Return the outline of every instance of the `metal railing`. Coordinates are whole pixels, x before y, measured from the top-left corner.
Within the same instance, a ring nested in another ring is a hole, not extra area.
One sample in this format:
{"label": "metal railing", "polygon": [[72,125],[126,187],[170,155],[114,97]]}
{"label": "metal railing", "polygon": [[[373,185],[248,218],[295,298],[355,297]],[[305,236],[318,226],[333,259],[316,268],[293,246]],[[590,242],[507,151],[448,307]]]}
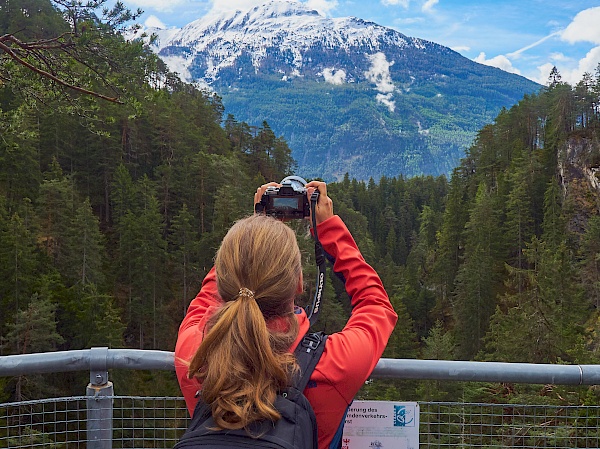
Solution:
{"label": "metal railing", "polygon": [[[115,396],[113,386],[108,377],[108,369],[161,370],[174,371],[174,360],[172,352],[123,349],[92,348],[88,350],[5,356],[0,357],[0,377],[89,370],[90,379],[85,396],[0,404],[0,448],[81,448],[100,449],[134,447],[172,447],[185,430],[189,417],[182,398]],[[518,447],[534,448],[541,447],[563,448],[586,447],[599,448],[600,407],[538,406],[534,405],[421,402],[421,447],[443,447],[456,446],[473,448]],[[535,384],[590,385],[600,384],[600,365],[561,365],[400,359],[381,359],[372,374],[373,378],[384,378],[486,382],[509,382]]]}

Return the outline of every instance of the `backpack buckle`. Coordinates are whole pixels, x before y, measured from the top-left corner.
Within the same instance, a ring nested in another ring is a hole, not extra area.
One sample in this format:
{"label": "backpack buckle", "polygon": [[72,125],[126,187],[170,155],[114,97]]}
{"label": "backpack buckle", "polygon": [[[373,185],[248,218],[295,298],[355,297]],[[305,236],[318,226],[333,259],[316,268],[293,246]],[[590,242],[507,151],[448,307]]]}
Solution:
{"label": "backpack buckle", "polygon": [[305,335],[301,343],[304,348],[306,348],[306,352],[310,352],[316,350],[321,343],[321,339],[319,335],[314,333],[309,334]]}

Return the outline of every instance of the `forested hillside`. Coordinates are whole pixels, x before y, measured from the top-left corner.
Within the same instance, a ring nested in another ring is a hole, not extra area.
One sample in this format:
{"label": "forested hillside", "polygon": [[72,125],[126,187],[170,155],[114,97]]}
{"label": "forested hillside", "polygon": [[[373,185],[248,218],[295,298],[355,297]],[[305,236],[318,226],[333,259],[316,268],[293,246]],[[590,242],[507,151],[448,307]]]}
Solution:
{"label": "forested hillside", "polygon": [[[0,53],[0,355],[86,348],[100,346],[173,350],[179,322],[209,268],[221,238],[234,220],[252,212],[252,195],[258,185],[295,172],[288,143],[275,135],[266,122],[256,130],[230,116],[224,117],[221,101],[177,80],[141,43],[126,43],[116,31],[102,36],[123,59],[126,76],[111,75],[103,85],[84,66],[71,80],[91,92],[106,92],[107,86],[117,86],[114,102],[55,83]],[[595,171],[600,164],[600,70],[573,87],[561,82],[555,70],[545,91],[525,98],[479,132],[475,143],[451,177],[387,177],[366,182],[348,178],[329,187],[335,210],[347,222],[366,258],[379,271],[400,318],[384,357],[564,363],[598,363],[598,303],[600,296],[600,198]],[[478,388],[423,382],[375,383],[366,386],[362,397],[405,399],[450,399],[469,394],[478,399],[524,393],[508,386]],[[0,380],[0,401],[82,393],[88,373]],[[120,394],[178,394],[171,373],[126,373],[111,373]],[[330,333],[343,327],[350,305],[341,282],[331,275],[318,328]],[[306,292],[300,303],[311,298],[315,271],[306,225],[293,223],[305,255]],[[23,8],[16,8],[0,22],[0,35],[23,32]],[[547,392],[547,401],[596,402],[594,390],[566,394]],[[45,23],[57,22],[52,35],[60,34],[64,22],[50,3],[37,1]],[[42,37],[21,35],[22,42]]]}

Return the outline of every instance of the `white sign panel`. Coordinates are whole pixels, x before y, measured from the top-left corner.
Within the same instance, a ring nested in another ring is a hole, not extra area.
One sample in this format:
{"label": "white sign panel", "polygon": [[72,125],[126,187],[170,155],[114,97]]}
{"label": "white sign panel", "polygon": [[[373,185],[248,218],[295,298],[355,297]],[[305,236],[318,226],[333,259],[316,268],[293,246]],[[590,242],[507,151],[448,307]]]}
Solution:
{"label": "white sign panel", "polygon": [[342,441],[342,449],[419,449],[419,405],[415,402],[364,401],[354,401],[347,412]]}

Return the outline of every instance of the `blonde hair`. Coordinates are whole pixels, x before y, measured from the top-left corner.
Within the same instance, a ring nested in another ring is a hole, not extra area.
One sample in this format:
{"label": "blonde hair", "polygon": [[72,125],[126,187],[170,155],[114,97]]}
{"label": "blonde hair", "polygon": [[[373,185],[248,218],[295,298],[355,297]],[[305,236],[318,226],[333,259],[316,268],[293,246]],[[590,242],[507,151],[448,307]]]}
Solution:
{"label": "blonde hair", "polygon": [[[289,385],[291,377],[297,368],[295,357],[288,350],[298,333],[298,324],[293,312],[293,301],[301,276],[301,257],[294,232],[282,222],[263,215],[255,215],[239,221],[232,226],[223,240],[216,256],[215,263],[218,291],[225,304],[209,321],[207,333],[190,363],[188,375],[199,379],[202,384],[202,398],[211,408],[214,421],[220,429],[236,429],[247,428],[253,422],[266,419],[276,421],[281,417],[273,405],[278,391]],[[283,330],[274,331],[267,328],[267,320],[276,317],[283,317],[285,325],[276,327]]]}

